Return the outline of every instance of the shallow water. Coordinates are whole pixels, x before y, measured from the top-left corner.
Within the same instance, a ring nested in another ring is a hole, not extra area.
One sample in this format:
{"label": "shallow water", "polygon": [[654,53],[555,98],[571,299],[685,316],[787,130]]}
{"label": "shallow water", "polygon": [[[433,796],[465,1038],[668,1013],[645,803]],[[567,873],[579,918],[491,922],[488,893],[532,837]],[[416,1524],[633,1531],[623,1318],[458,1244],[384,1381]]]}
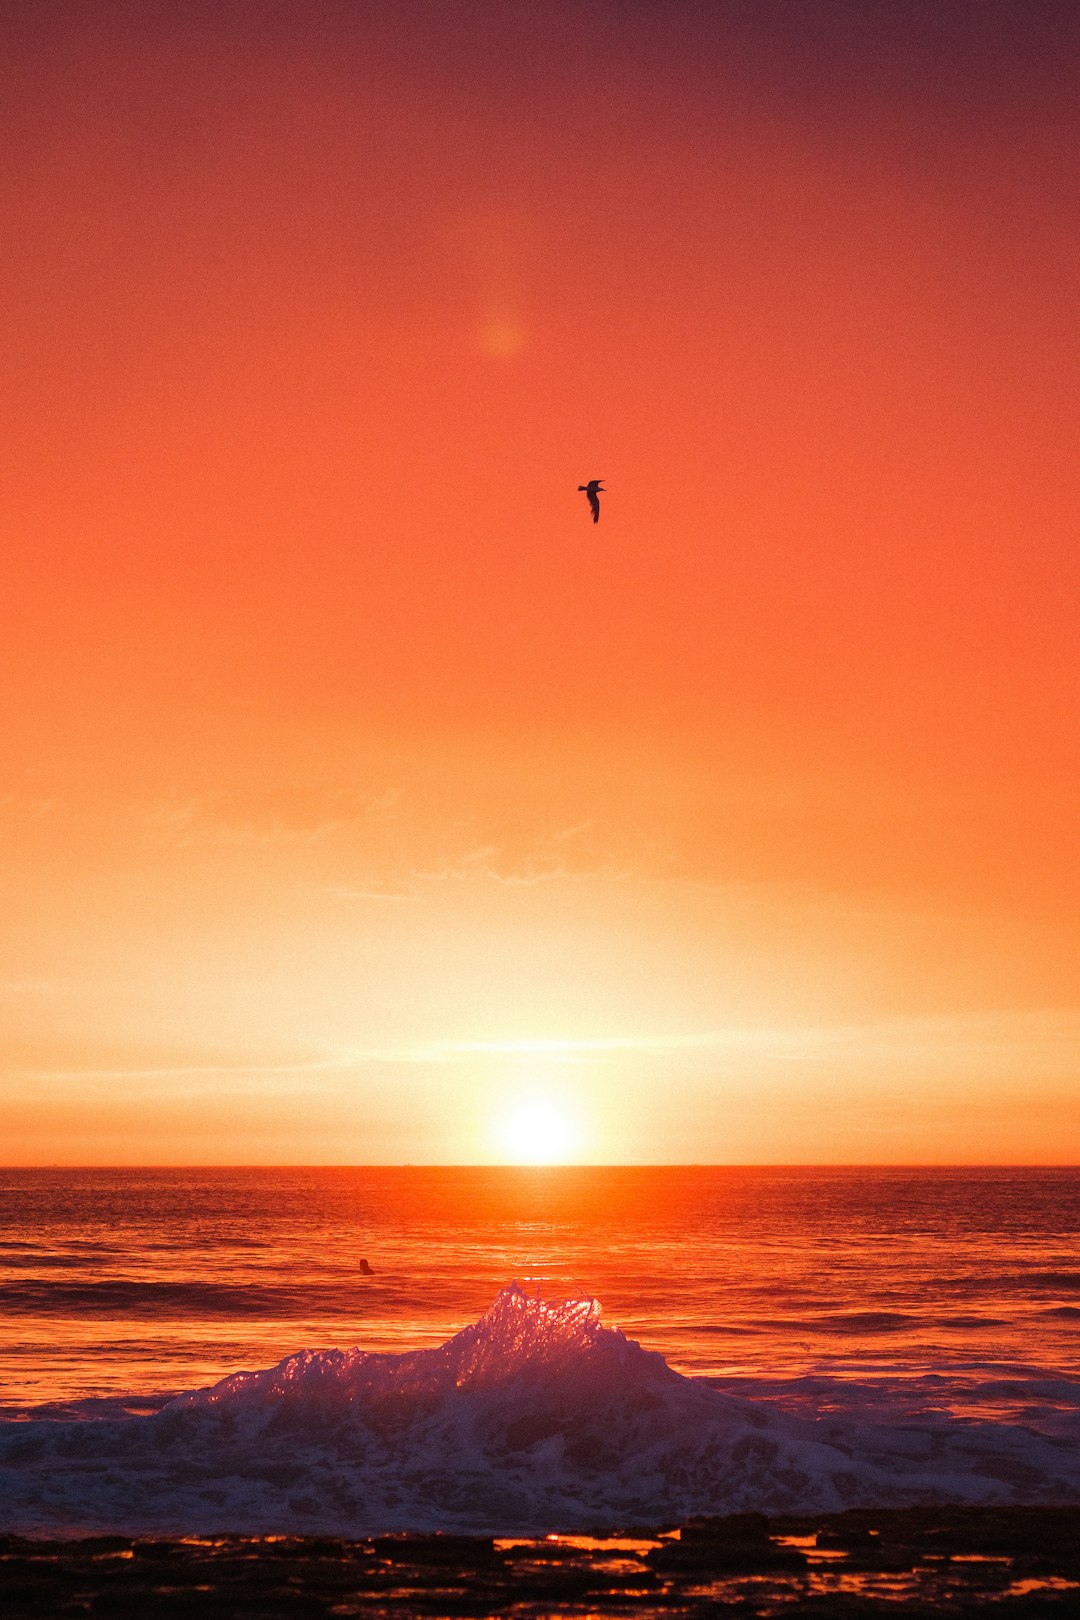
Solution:
{"label": "shallow water", "polygon": [[372,1535],[415,1530],[502,1536],[674,1522],[739,1512],[782,1514],[951,1502],[990,1505],[1080,1503],[1080,1425],[1075,1412],[1058,1411],[1055,1430],[925,1412],[918,1423],[888,1421],[857,1396],[830,1413],[785,1411],[759,1398],[748,1380],[740,1395],[676,1371],[657,1353],[601,1323],[596,1301],[544,1302],[514,1284],[501,1292],[489,1312],[439,1346],[395,1354],[305,1348],[265,1371],[235,1373],[209,1388],[183,1394],[150,1415],[42,1416],[0,1424],[0,1523],[23,1534],[275,1534]]}
{"label": "shallow water", "polygon": [[8,1414],[53,1401],[93,1412],[95,1400],[144,1398],[151,1408],[168,1394],[206,1384],[238,1368],[268,1366],[303,1346],[359,1346],[372,1352],[437,1345],[483,1314],[512,1278],[550,1297],[597,1296],[607,1325],[617,1325],[685,1373],[710,1375],[731,1390],[801,1411],[950,1412],[1031,1423],[1049,1432],[1080,1406],[1080,1170],[932,1169],[677,1168],[507,1169],[12,1170],[0,1172],[0,1385]]}
{"label": "shallow water", "polygon": [[[1080,1174],[1070,1171],[284,1169],[237,1171],[6,1172],[0,1179],[0,1367],[6,1395],[0,1423],[0,1519],[27,1533],[370,1533],[411,1529],[514,1533],[650,1522],[735,1511],[795,1512],[947,1501],[988,1504],[1080,1502]],[[225,1378],[220,1390],[168,1400]]]}

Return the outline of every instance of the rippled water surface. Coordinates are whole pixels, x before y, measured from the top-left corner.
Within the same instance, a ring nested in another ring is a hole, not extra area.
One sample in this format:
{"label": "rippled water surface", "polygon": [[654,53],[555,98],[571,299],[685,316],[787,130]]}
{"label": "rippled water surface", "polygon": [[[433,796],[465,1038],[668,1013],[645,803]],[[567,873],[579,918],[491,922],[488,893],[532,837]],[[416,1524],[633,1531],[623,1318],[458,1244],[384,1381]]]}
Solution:
{"label": "rippled water surface", "polygon": [[259,1170],[0,1171],[0,1382],[8,1415],[48,1401],[69,1404],[123,1398],[130,1410],[241,1368],[267,1366],[302,1346],[353,1346],[388,1352],[434,1345],[480,1316],[512,1278],[548,1296],[596,1295],[605,1317],[685,1373],[709,1375],[762,1399],[820,1410],[845,1406],[1016,1418],[1053,1430],[1055,1414],[1076,1410],[1080,1380],[1080,1170],[985,1170],[646,1168],[600,1169],[291,1168]]}

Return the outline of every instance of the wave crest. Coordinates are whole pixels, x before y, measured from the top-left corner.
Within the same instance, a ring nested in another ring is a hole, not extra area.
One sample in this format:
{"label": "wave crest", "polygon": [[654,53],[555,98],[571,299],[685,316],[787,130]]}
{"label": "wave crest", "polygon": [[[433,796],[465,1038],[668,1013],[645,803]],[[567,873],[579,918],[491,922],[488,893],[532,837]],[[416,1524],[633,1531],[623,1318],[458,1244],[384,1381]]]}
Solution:
{"label": "wave crest", "polygon": [[232,1374],[211,1387],[184,1394],[168,1404],[166,1411],[217,1409],[238,1414],[315,1406],[361,1417],[391,1401],[429,1401],[464,1393],[503,1389],[510,1384],[550,1385],[568,1378],[577,1386],[614,1377],[648,1376],[679,1380],[660,1355],[646,1351],[619,1331],[602,1326],[600,1305],[596,1298],[551,1302],[530,1296],[516,1283],[503,1289],[488,1313],[437,1348],[397,1354],[369,1353],[358,1349],[304,1350],[287,1357],[270,1370]]}
{"label": "wave crest", "polygon": [[302,1351],[261,1372],[241,1373],[178,1398],[152,1416],[74,1424],[42,1421],[10,1425],[0,1435],[0,1483],[9,1528],[38,1533],[90,1528],[149,1533],[209,1532],[365,1534],[408,1529],[507,1534],[622,1526],[749,1510],[775,1513],[936,1502],[1080,1501],[1080,1447],[1002,1423],[954,1423],[934,1413],[916,1427],[861,1422],[854,1413],[809,1420],[678,1374],[659,1356],[602,1323],[595,1299],[550,1302],[530,1297],[516,1284],[502,1292],[486,1315],[437,1348],[391,1355],[349,1350]]}

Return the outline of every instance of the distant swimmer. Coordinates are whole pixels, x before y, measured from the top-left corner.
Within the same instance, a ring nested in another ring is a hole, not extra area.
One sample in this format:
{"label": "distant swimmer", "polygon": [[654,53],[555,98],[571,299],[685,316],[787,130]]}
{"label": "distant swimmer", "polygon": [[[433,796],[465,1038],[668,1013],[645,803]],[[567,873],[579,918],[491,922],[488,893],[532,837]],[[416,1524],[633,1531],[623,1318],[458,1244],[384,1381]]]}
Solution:
{"label": "distant swimmer", "polygon": [[373,1275],[371,1266],[366,1258],[362,1258],[359,1262],[359,1270],[362,1275]]}
{"label": "distant swimmer", "polygon": [[601,479],[592,479],[585,485],[578,486],[579,491],[586,493],[587,498],[592,512],[592,520],[595,524],[599,521],[600,511],[599,494],[605,492]]}

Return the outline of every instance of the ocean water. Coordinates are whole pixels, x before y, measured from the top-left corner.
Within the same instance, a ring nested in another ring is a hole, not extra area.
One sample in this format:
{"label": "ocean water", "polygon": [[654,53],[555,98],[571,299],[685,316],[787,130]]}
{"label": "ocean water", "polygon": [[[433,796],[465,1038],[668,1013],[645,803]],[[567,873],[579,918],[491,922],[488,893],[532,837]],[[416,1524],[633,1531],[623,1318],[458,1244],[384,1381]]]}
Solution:
{"label": "ocean water", "polygon": [[1080,1170],[679,1168],[0,1171],[0,1523],[21,1529],[318,1530],[340,1533],[409,1528],[517,1530],[641,1522],[690,1512],[833,1507],[929,1500],[1080,1501]]}

